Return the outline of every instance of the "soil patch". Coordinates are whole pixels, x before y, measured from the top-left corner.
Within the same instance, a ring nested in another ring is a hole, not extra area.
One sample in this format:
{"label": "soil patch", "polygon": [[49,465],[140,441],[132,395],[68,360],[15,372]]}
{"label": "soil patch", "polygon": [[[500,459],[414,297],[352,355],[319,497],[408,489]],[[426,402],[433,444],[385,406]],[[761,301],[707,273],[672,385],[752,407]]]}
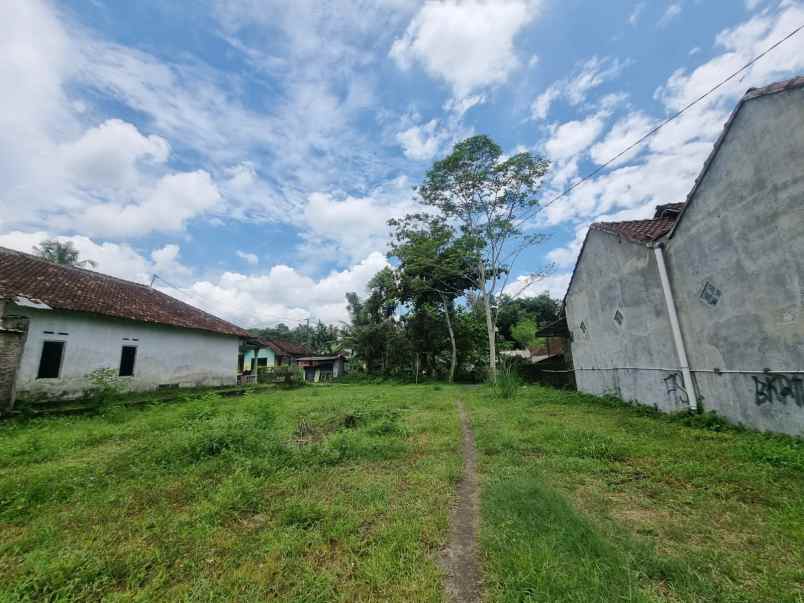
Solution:
{"label": "soil patch", "polygon": [[461,421],[463,456],[464,461],[462,478],[457,487],[456,499],[450,513],[450,522],[449,542],[442,555],[442,562],[446,573],[445,588],[447,599],[455,603],[474,603],[480,601],[481,583],[480,569],[477,557],[479,525],[479,492],[476,468],[476,451],[474,433],[467,413],[462,401],[456,399],[456,407]]}

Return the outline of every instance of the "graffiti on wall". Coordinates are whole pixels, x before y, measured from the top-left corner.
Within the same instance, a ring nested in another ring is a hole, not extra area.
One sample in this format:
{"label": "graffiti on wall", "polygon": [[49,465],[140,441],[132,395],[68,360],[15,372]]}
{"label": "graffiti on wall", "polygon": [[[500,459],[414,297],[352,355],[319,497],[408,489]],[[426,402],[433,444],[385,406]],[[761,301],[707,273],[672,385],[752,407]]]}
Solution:
{"label": "graffiti on wall", "polygon": [[688,398],[687,393],[683,386],[682,376],[677,371],[676,373],[672,373],[663,379],[666,387],[666,393],[669,401],[676,403],[688,403]]}
{"label": "graffiti on wall", "polygon": [[752,376],[755,387],[755,403],[759,406],[768,403],[779,403],[786,404],[791,401],[800,407],[804,407],[804,382],[801,378],[783,375],[775,375],[767,374],[760,377]]}

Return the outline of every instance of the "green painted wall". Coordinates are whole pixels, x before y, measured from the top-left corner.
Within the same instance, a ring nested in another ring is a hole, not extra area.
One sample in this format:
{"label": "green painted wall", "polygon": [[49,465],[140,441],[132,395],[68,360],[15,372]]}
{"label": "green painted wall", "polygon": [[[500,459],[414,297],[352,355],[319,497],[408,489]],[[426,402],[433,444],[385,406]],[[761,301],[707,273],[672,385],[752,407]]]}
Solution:
{"label": "green painted wall", "polygon": [[[267,358],[267,366],[275,366],[276,360],[274,351],[269,348],[260,348],[258,351],[257,358]],[[244,354],[244,370],[250,370],[252,360],[254,356],[253,350],[247,350]]]}

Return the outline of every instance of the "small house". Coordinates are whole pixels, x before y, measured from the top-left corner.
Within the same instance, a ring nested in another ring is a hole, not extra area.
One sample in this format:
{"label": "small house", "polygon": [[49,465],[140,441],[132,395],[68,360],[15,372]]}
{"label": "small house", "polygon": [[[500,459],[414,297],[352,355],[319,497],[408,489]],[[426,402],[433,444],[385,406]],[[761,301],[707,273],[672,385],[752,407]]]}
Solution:
{"label": "small house", "polygon": [[298,359],[298,366],[304,370],[305,380],[313,382],[328,381],[339,377],[345,374],[346,366],[346,358],[344,354],[338,354],[329,356],[318,356],[302,357]]}
{"label": "small house", "polygon": [[252,374],[261,367],[296,366],[299,358],[313,354],[305,345],[282,340],[251,337],[242,344],[238,364],[239,372],[245,374]]}
{"label": "small house", "polygon": [[239,327],[150,287],[78,267],[62,266],[28,254],[0,247],[0,407],[12,407],[16,393],[29,397],[76,397],[92,386],[92,375],[102,368],[113,372],[127,390],[143,390],[167,387],[236,384],[239,344],[250,335]]}

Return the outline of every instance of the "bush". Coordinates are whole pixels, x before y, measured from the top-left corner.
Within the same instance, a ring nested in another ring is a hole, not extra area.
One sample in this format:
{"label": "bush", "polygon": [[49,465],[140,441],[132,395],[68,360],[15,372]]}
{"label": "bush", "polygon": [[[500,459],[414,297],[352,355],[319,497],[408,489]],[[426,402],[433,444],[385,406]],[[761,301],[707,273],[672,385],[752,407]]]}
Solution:
{"label": "bush", "polygon": [[522,384],[522,380],[516,369],[515,365],[512,361],[503,359],[500,363],[498,368],[497,381],[493,386],[495,395],[500,398],[509,400],[516,397]]}
{"label": "bush", "polygon": [[103,405],[116,398],[126,391],[126,387],[124,383],[120,378],[116,369],[110,368],[102,368],[91,372],[86,375],[87,380],[91,383],[91,387],[84,391],[84,396],[87,401],[97,406]]}

